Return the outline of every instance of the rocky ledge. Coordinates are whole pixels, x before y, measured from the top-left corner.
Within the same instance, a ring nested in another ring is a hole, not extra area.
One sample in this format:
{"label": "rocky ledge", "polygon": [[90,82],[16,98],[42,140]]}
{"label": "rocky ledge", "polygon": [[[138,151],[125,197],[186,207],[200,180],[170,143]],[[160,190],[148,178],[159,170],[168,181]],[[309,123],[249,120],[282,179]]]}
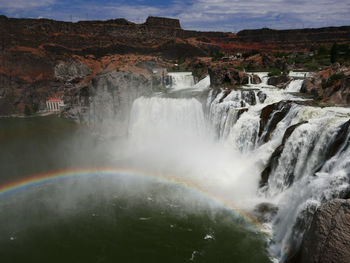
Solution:
{"label": "rocky ledge", "polygon": [[350,67],[345,66],[341,66],[336,62],[332,67],[322,70],[316,73],[312,76],[304,81],[300,92],[313,95],[315,99],[335,104],[345,105],[350,103]]}
{"label": "rocky ledge", "polygon": [[283,74],[279,76],[273,76],[268,79],[268,84],[271,85],[275,86],[279,88],[285,89],[288,84],[290,83],[291,79],[287,74]]}
{"label": "rocky ledge", "polygon": [[223,66],[218,66],[218,65],[208,69],[208,71],[211,81],[212,86],[215,87],[224,85],[233,86],[231,87],[247,84],[249,83],[249,78],[251,78],[251,83],[253,84],[257,84],[261,83],[261,79],[257,75],[253,74],[252,76],[244,72],[238,70],[232,67],[230,68]]}

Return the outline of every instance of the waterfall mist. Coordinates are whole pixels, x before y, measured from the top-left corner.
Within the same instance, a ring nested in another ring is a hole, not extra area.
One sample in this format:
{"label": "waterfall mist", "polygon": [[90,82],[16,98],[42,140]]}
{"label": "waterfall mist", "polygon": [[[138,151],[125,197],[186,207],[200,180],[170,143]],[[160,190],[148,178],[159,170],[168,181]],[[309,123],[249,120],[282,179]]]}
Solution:
{"label": "waterfall mist", "polygon": [[154,98],[140,98],[135,101],[131,110],[129,132],[126,153],[129,158],[124,165],[162,173],[166,176],[195,185],[214,196],[219,196],[235,207],[247,209],[255,196],[259,178],[254,166],[249,165],[249,160],[227,145],[215,139],[212,128],[204,114],[202,104],[194,98],[186,99]]}
{"label": "waterfall mist", "polygon": [[[298,94],[302,84],[302,80],[308,73],[290,72],[292,79],[284,90],[268,85],[268,73],[257,73],[262,81],[259,85],[250,83],[238,89],[219,88],[207,90],[210,84],[209,76],[194,86],[192,74],[174,73],[172,85],[164,94],[142,94],[142,83],[138,85],[132,96],[128,95],[128,84],[111,93],[114,82],[102,79],[89,112],[93,131],[83,128],[84,132],[77,132],[80,128],[72,126],[74,133],[70,132],[60,138],[61,119],[44,137],[41,132],[48,128],[45,121],[40,129],[24,136],[16,145],[8,143],[3,145],[7,150],[2,164],[7,167],[4,171],[10,174],[23,166],[32,174],[41,172],[48,168],[71,168],[75,165],[90,167],[101,167],[116,166],[159,175],[169,181],[173,180],[206,193],[199,196],[174,187],[167,188],[163,182],[145,180],[139,177],[130,179],[108,178],[101,176],[72,180],[37,188],[38,192],[22,193],[23,205],[11,210],[14,217],[18,211],[45,211],[49,222],[61,222],[81,214],[96,218],[99,210],[108,220],[115,215],[114,206],[123,211],[135,206],[135,202],[146,204],[150,209],[157,208],[162,212],[170,210],[172,215],[181,216],[189,213],[194,216],[202,215],[204,206],[210,218],[215,222],[215,215],[222,207],[209,199],[214,198],[255,218],[262,224],[263,231],[268,232],[269,252],[276,261],[282,262],[298,251],[305,231],[309,227],[313,214],[322,203],[349,194],[350,154],[350,109],[338,107],[321,107]],[[38,149],[41,155],[31,158],[24,154],[15,167],[8,164],[15,159],[8,152],[25,150],[36,151],[27,139],[35,137],[35,142],[42,142]],[[23,229],[26,225],[24,218],[17,218],[5,227],[11,226],[10,233],[14,238],[20,224]],[[137,215],[137,220],[147,221],[152,217],[145,214]],[[3,137],[13,137],[12,127]],[[11,206],[14,199],[2,205],[4,209]],[[122,76],[123,81],[127,82],[131,79]]]}

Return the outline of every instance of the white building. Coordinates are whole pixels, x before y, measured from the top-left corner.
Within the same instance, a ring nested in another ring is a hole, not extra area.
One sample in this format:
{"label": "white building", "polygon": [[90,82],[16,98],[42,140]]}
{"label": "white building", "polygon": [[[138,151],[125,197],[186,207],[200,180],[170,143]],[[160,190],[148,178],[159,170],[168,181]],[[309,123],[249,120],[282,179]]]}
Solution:
{"label": "white building", "polygon": [[63,106],[64,108],[64,103],[62,99],[56,98],[50,98],[50,99],[46,101],[47,110],[50,111],[57,111],[57,112],[61,110],[62,108]]}

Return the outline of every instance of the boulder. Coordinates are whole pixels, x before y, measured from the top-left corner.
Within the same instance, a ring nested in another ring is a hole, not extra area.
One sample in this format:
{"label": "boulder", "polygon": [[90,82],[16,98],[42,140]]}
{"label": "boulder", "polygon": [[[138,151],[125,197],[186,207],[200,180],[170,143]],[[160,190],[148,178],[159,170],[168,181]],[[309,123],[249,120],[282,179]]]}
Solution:
{"label": "boulder", "polygon": [[260,103],[264,103],[264,101],[265,101],[267,97],[266,93],[265,93],[261,91],[260,90],[257,94],[258,98],[260,102]]}
{"label": "boulder", "polygon": [[250,105],[256,105],[256,99],[254,91],[250,90],[242,90],[241,93],[242,100]]}
{"label": "boulder", "polygon": [[251,83],[254,84],[260,84],[262,82],[259,76],[255,74],[253,74],[251,78]]}
{"label": "boulder", "polygon": [[233,86],[238,85],[248,84],[249,80],[249,76],[246,72],[241,72],[233,68],[226,68],[221,66],[218,66],[207,69],[210,76],[211,84],[214,86],[221,86],[225,84],[228,84]]}
{"label": "boulder", "polygon": [[305,79],[302,84],[300,91],[302,93],[312,94],[314,97],[318,97],[319,96],[319,92],[318,90],[319,88],[315,83],[314,79]]}
{"label": "boulder", "polygon": [[291,79],[287,74],[283,74],[279,76],[273,76],[268,79],[268,85],[271,85],[276,86],[276,87],[285,89],[287,85],[288,85],[291,80]]}
{"label": "boulder", "polygon": [[304,235],[300,251],[286,262],[291,263],[349,263],[350,261],[350,200],[339,199],[335,199],[324,204],[320,207],[318,209],[314,215],[311,225]]}
{"label": "boulder", "polygon": [[323,70],[316,73],[311,77],[305,80],[302,85],[300,92],[310,94],[314,97],[320,99],[325,102],[329,102],[334,104],[343,105],[350,104],[350,71],[349,67],[341,67],[336,62],[333,66]]}

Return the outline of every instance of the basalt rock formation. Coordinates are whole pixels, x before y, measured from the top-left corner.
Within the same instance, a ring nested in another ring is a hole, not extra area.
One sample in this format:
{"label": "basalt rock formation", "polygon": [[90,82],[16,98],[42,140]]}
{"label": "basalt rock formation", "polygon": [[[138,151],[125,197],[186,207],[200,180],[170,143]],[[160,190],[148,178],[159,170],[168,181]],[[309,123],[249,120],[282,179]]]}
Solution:
{"label": "basalt rock formation", "polygon": [[[236,34],[220,32],[201,32],[182,29],[179,20],[155,17],[149,17],[145,23],[138,24],[122,19],[115,19],[103,21],[81,21],[76,23],[57,21],[46,19],[17,19],[0,16],[0,115],[22,114],[26,107],[33,112],[45,108],[45,99],[54,96],[63,96],[66,102],[65,95],[71,93],[71,89],[79,89],[83,88],[100,73],[106,73],[115,71],[134,72],[145,75],[151,78],[153,68],[172,68],[175,60],[201,57],[210,59],[213,53],[220,51],[226,51],[231,53],[242,52],[248,52],[254,50],[266,52],[244,62],[243,66],[254,65],[258,67],[275,67],[285,71],[286,65],[284,61],[272,57],[267,53],[284,50],[302,51],[311,44],[316,45],[330,44],[336,41],[340,43],[350,43],[350,27],[346,27],[303,30],[250,30],[242,31]],[[229,77],[231,82],[237,84],[247,83],[247,76],[233,71]],[[197,71],[200,79],[206,73],[200,63],[196,63],[196,69],[189,65],[188,70],[193,69]],[[341,85],[343,91],[349,83],[347,79]],[[252,81],[259,81],[255,77]]]}
{"label": "basalt rock formation", "polygon": [[330,45],[335,42],[342,43],[349,43],[350,35],[350,26],[343,26],[341,27],[334,27],[302,29],[280,30],[276,30],[267,28],[252,30],[245,30],[238,32],[235,39],[232,39],[233,42],[240,43],[246,43],[247,45],[251,45],[255,44],[257,50],[284,50],[307,49],[313,45]]}
{"label": "basalt rock formation", "polygon": [[290,263],[345,263],[350,262],[350,200],[336,199],[326,203],[319,208],[314,215],[312,223],[308,231],[306,232],[299,252],[286,262]]}
{"label": "basalt rock formation", "polygon": [[[249,80],[249,78],[248,74],[244,72],[240,72],[240,71],[233,68],[228,68],[220,66],[216,66],[212,68],[207,69],[209,70],[208,71],[211,81],[212,86],[219,86],[223,84],[234,86],[237,85],[248,84]],[[258,81],[257,78],[256,81]]]}
{"label": "basalt rock formation", "polygon": [[283,88],[284,90],[291,80],[291,79],[287,74],[283,74],[279,76],[273,76],[268,79],[268,84],[271,85],[275,86],[279,88]]}
{"label": "basalt rock formation", "polygon": [[339,64],[335,64],[331,67],[320,71],[304,81],[300,92],[313,95],[314,98],[322,100],[324,102],[328,102],[336,104],[350,104],[350,68],[345,66],[341,67]]}
{"label": "basalt rock formation", "polygon": [[103,73],[99,74],[88,83],[85,88],[77,89],[72,89],[66,97],[68,104],[73,106],[68,107],[62,114],[72,119],[78,120],[89,125],[92,129],[97,130],[102,129],[105,131],[111,131],[116,136],[126,135],[126,129],[132,104],[135,99],[142,96],[149,96],[152,92],[152,81],[141,74],[128,72],[115,72]]}
{"label": "basalt rock formation", "polygon": [[26,107],[33,112],[44,109],[46,99],[53,96],[64,97],[65,103],[71,99],[66,96],[74,89],[84,88],[87,84],[99,74],[117,71],[135,72],[151,78],[153,68],[167,68],[174,65],[166,59],[177,59],[181,57],[207,56],[219,48],[215,45],[195,38],[207,34],[213,37],[219,37],[224,33],[205,33],[182,30],[178,20],[172,19],[151,17],[143,24],[135,24],[124,19],[119,19],[103,21],[83,21],[75,23],[57,21],[45,19],[16,19],[0,16],[0,116],[23,113]]}

